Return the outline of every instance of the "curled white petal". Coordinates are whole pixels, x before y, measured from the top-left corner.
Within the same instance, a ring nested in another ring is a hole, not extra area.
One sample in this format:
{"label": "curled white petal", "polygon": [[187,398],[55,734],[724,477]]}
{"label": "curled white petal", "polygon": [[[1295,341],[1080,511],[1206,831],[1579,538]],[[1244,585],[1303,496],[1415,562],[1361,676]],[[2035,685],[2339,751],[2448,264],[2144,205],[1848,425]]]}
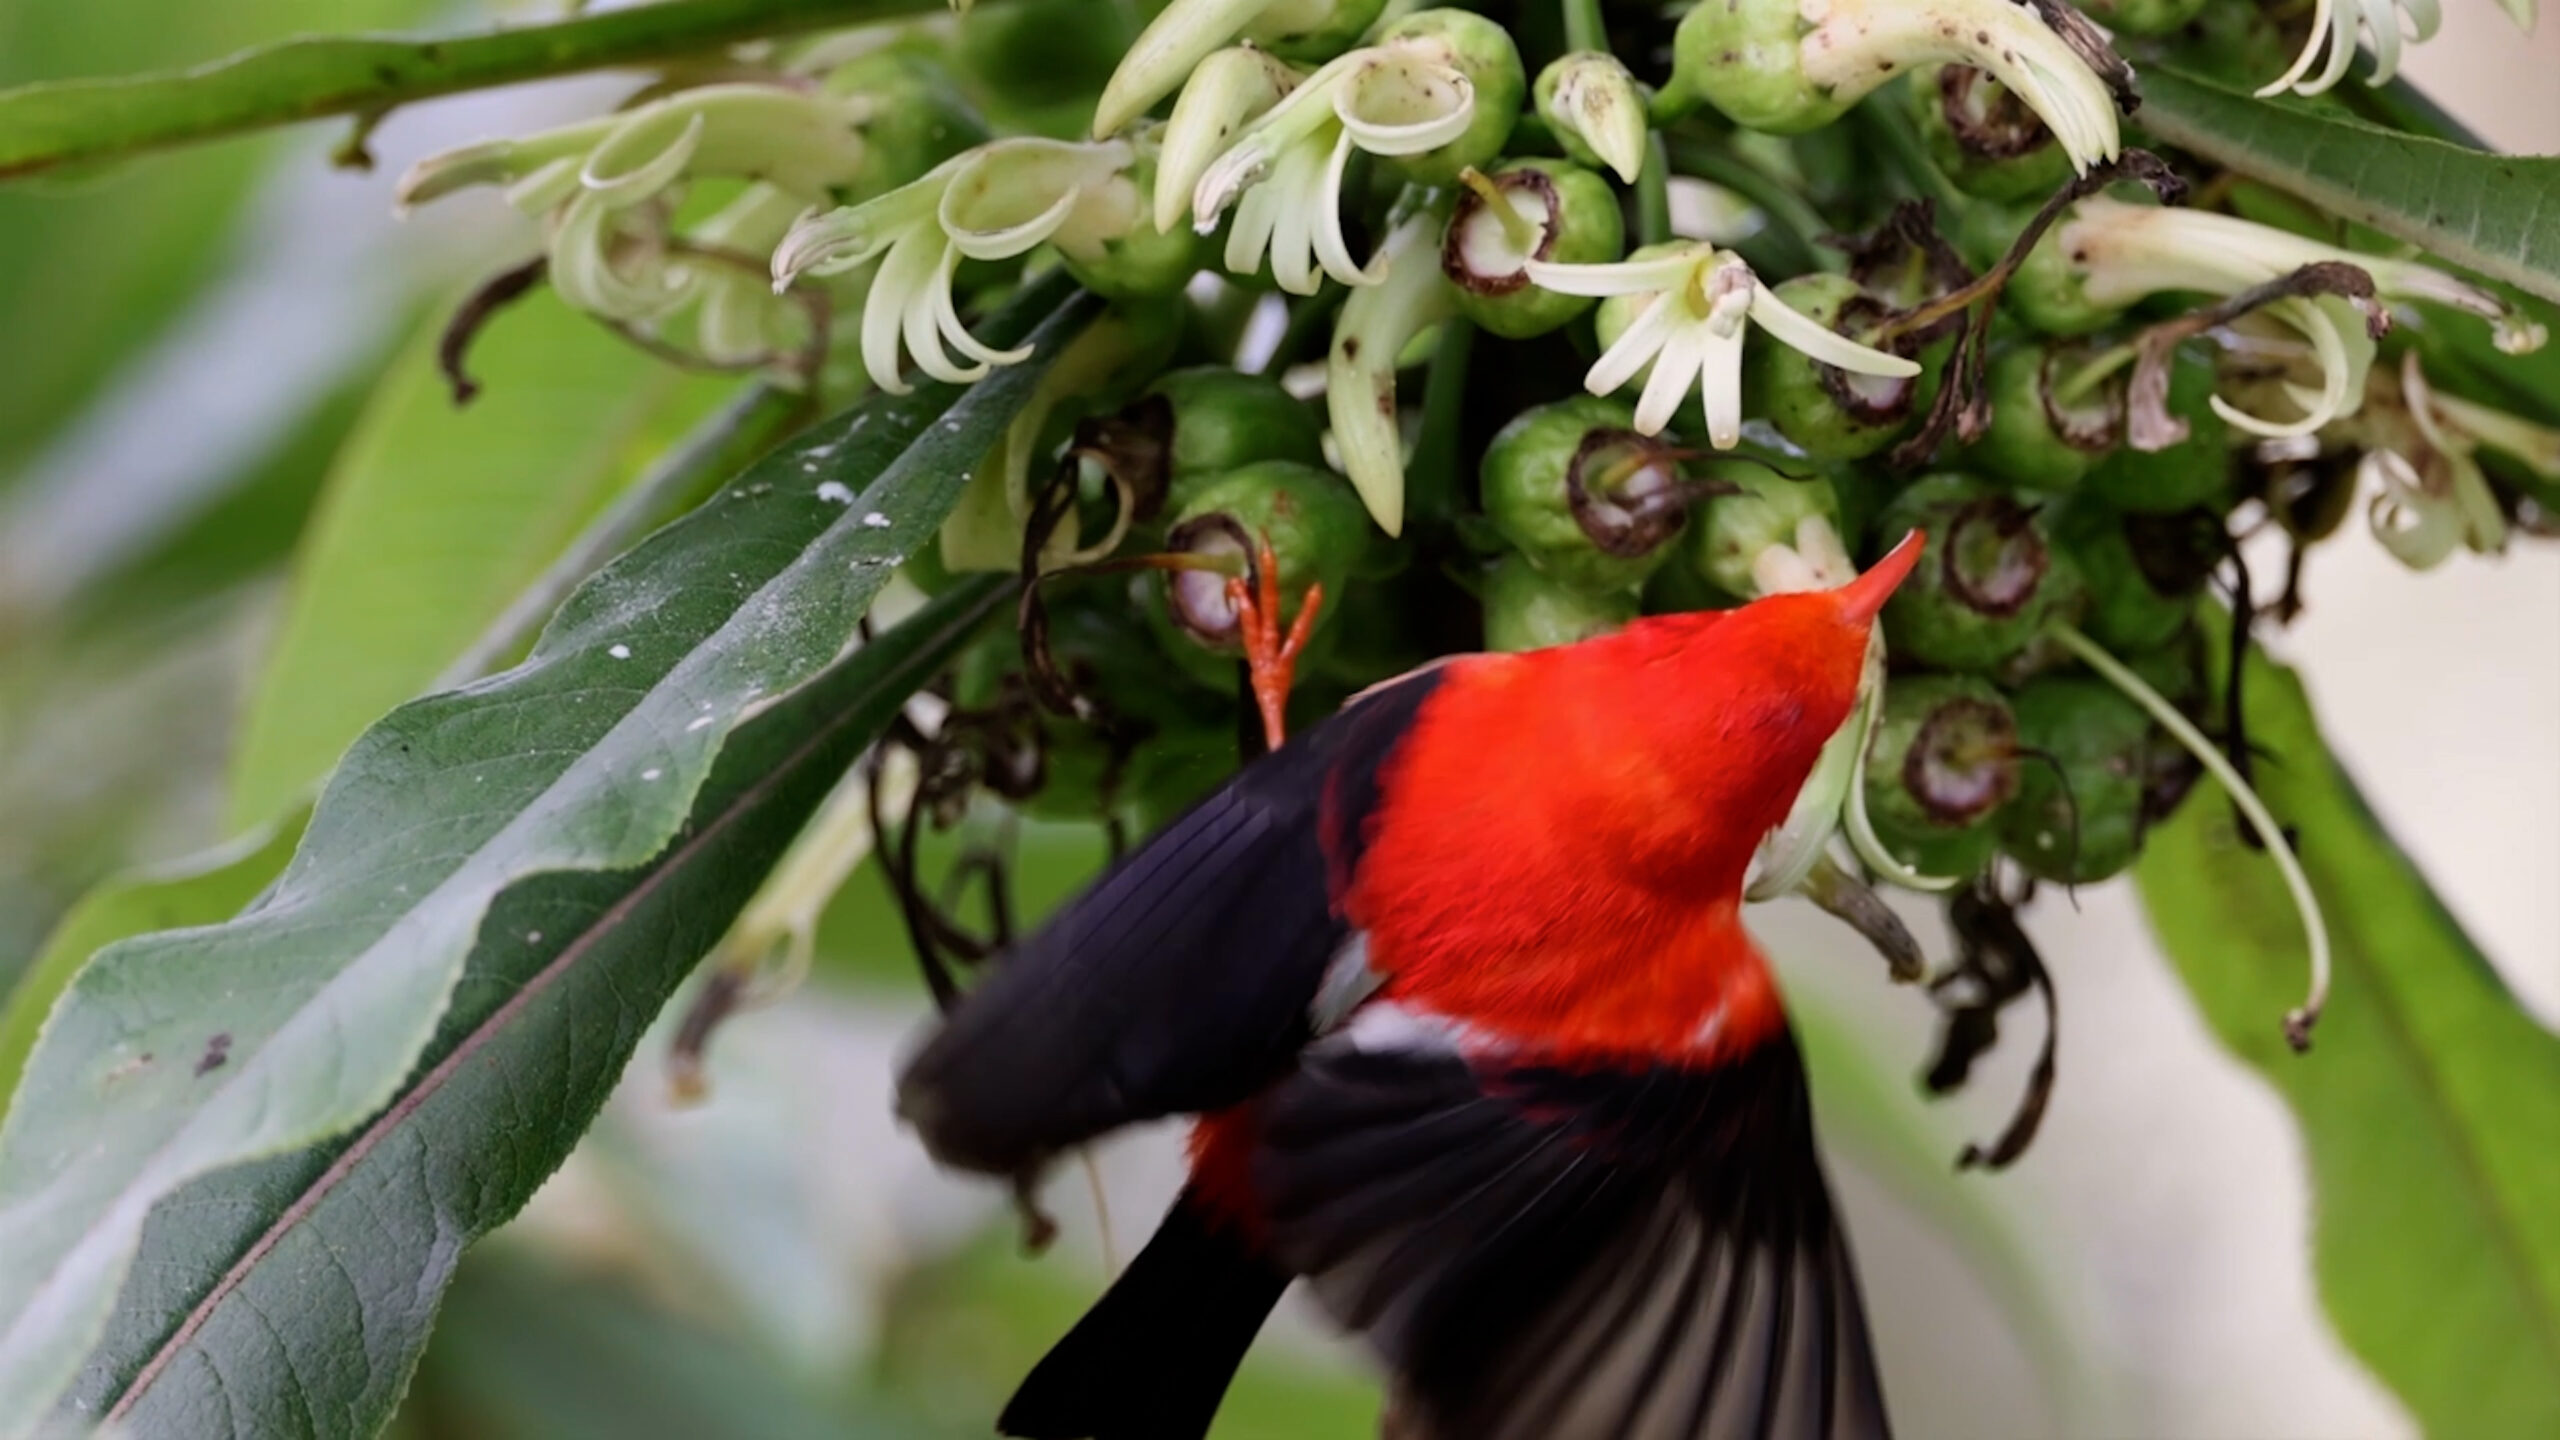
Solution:
{"label": "curled white petal", "polygon": [[635,112],[593,149],[579,172],[580,186],[606,204],[619,206],[632,204],[661,192],[683,175],[700,143],[707,122],[701,113],[645,110]]}
{"label": "curled white petal", "polygon": [[1750,314],[1753,321],[1775,338],[1819,362],[1854,373],[1891,378],[1916,377],[1922,368],[1914,361],[1862,345],[1796,311],[1765,286],[1759,286],[1753,295]]}
{"label": "curled white petal", "polygon": [[1593,395],[1610,395],[1634,379],[1659,353],[1683,318],[1676,295],[1665,291],[1654,296],[1622,334],[1603,353],[1586,374],[1586,387]]}
{"label": "curled white petal", "polygon": [[1379,50],[1344,81],[1333,94],[1334,111],[1347,132],[1362,149],[1381,156],[1415,155],[1446,145],[1465,132],[1474,117],[1474,85],[1462,72],[1437,62],[1392,50]]}
{"label": "curled white petal", "polygon": [[1701,256],[1712,254],[1711,246],[1682,244],[1661,255],[1605,264],[1570,264],[1530,260],[1522,266],[1532,283],[1559,294],[1601,298],[1668,291],[1680,287]]}

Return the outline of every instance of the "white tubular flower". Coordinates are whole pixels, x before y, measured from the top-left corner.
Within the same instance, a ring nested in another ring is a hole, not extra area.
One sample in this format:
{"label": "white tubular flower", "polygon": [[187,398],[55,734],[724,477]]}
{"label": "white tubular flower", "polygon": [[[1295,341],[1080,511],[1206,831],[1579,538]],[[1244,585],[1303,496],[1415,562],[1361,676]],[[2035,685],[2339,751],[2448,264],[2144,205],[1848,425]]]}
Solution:
{"label": "white tubular flower", "polygon": [[[1104,240],[1123,233],[1139,218],[1141,199],[1125,173],[1136,156],[1126,142],[1079,143],[1017,137],[982,145],[949,161],[910,184],[859,205],[804,218],[783,238],[771,257],[775,287],[786,288],[803,275],[836,275],[878,262],[862,314],[861,347],[865,369],[882,390],[902,394],[912,388],[900,373],[900,343],[919,369],[936,380],[963,383],[982,378],[993,365],[1017,363],[1031,352],[990,348],[971,334],[960,319],[950,284],[962,258],[1003,261],[1051,242],[1070,255],[1089,254]],[[968,358],[965,364],[951,359],[951,348]]]}
{"label": "white tubular flower", "polygon": [[[2529,353],[2547,340],[2543,328],[2493,293],[2425,264],[2356,253],[2244,219],[2202,211],[2127,203],[2102,196],[2081,200],[2035,251],[2009,291],[2031,322],[2052,334],[2077,334],[2102,327],[2121,311],[2155,294],[2193,291],[2226,298],[2317,263],[2349,264],[2371,275],[2378,299],[2402,303],[2422,301],[2467,311],[2491,321],[2496,345],[2507,353]],[[2306,347],[2319,383],[2282,385],[2303,414],[2291,421],[2244,413],[2217,395],[2211,404],[2232,425],[2270,438],[2305,435],[2356,411],[2375,349],[2359,316],[2343,300],[2295,298],[2270,304],[2259,315],[2290,330]]]}
{"label": "white tubular flower", "polygon": [[1181,93],[1163,130],[1153,201],[1153,216],[1157,230],[1171,232],[1191,208],[1194,190],[1204,172],[1228,148],[1232,138],[1251,121],[1267,112],[1300,83],[1300,71],[1253,47],[1237,47],[1212,54],[1196,68]]}
{"label": "white tubular flower", "polygon": [[1340,465],[1380,528],[1390,536],[1400,536],[1404,510],[1404,450],[1398,410],[1396,370],[1399,356],[1413,339],[1456,312],[1456,293],[1441,271],[1438,240],[1446,218],[1445,205],[1418,205],[1398,220],[1379,249],[1378,267],[1382,284],[1353,291],[1342,306],[1328,353],[1326,400]]}
{"label": "white tubular flower", "polygon": [[1383,0],[1174,0],[1159,10],[1127,52],[1099,98],[1091,131],[1097,139],[1116,134],[1185,82],[1210,54],[1243,38],[1295,60],[1312,61],[1328,57],[1353,44],[1380,14]]}
{"label": "white tubular flower", "polygon": [[2429,569],[2463,547],[2482,554],[2501,553],[2508,537],[2507,519],[2474,453],[2483,446],[2505,453],[2543,476],[2560,479],[2560,433],[2483,405],[2433,392],[2414,349],[2402,358],[2396,407],[2377,406],[2361,434],[2348,437],[2367,444],[2358,479],[2375,490],[2367,515],[2376,540],[2411,569]]}
{"label": "white tubular flower", "polygon": [[1339,214],[1343,174],[1353,148],[1388,157],[1416,155],[1445,145],[1467,132],[1475,110],[1475,85],[1462,71],[1404,47],[1374,47],[1348,53],[1327,64],[1245,128],[1226,151],[1203,170],[1191,196],[1196,226],[1205,235],[1232,203],[1236,211],[1223,256],[1227,269],[1240,275],[1257,271],[1267,250],[1274,280],[1289,293],[1312,296],[1320,286],[1319,270],[1346,285],[1376,284],[1384,272],[1360,267],[1350,254]]}
{"label": "white tubular flower", "polygon": [[1623,263],[1571,266],[1530,260],[1525,267],[1533,284],[1561,293],[1605,298],[1599,321],[1607,348],[1586,375],[1586,388],[1595,395],[1611,394],[1650,371],[1636,409],[1636,429],[1650,436],[1666,426],[1694,383],[1702,395],[1710,443],[1721,450],[1737,444],[1742,420],[1741,377],[1745,321],[1818,361],[1855,373],[1899,378],[1918,375],[1917,363],[1860,345],[1795,311],[1771,292],[1740,257],[1701,242],[1683,241],[1642,248]]}
{"label": "white tubular flower", "polygon": [[807,207],[799,197],[773,186],[756,183],[688,235],[686,250],[670,261],[669,270],[694,311],[695,349],[712,365],[744,366],[767,361],[807,340],[807,323],[799,306],[776,294],[764,277],[765,259]]}
{"label": "white tubular flower", "polygon": [[[2375,53],[2375,66],[2366,83],[2377,86],[2388,83],[2398,70],[2404,36],[2403,19],[2407,20],[2406,40],[2419,44],[2431,39],[2441,24],[2439,0],[2316,0],[2305,45],[2285,73],[2255,93],[2264,98],[2289,90],[2307,97],[2326,92],[2345,76],[2357,52],[2359,31],[2370,41]],[[2328,59],[2318,75],[2309,74],[2325,50]]]}

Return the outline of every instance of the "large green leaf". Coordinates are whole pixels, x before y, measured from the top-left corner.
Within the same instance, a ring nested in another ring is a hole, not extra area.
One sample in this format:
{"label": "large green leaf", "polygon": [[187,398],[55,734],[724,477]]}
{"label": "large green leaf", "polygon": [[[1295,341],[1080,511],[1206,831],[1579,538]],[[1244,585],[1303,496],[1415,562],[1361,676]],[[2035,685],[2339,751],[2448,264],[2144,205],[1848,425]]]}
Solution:
{"label": "large green leaf", "polygon": [[2429,254],[2560,301],[2560,207],[2560,157],[2514,157],[2485,153],[2283,103],[2258,100],[2165,67],[2150,66],[2142,74],[2143,104],[2135,120],[2160,139],[2218,165],[2293,193],[2343,219],[2359,222],[2423,248]]}
{"label": "large green leaf", "polygon": [[111,879],[97,886],[66,914],[0,1006],[0,1113],[4,1113],[45,1018],[84,961],[109,944],[147,932],[213,924],[234,916],[283,869],[301,832],[301,816],[295,816],[179,864]]}
{"label": "large green leaf", "polygon": [[276,814],[322,776],[363,726],[424,689],[554,556],[601,505],[736,382],[684,374],[628,345],[545,290],[500,315],[474,349],[472,366],[484,389],[468,407],[455,407],[437,362],[441,323],[431,321],[392,364],[338,459],[302,546],[290,601],[268,666],[248,709],[232,772],[231,822],[242,827]]}
{"label": "large green leaf", "polygon": [[0,180],[282,124],[337,115],[377,116],[395,106],[430,97],[548,76],[690,56],[748,39],[843,27],[938,8],[938,0],[662,0],[549,23],[446,38],[335,37],[294,39],[192,69],[119,78],[51,81],[0,93]]}
{"label": "large green leaf", "polygon": [[2205,798],[2149,838],[2137,878],[2155,930],[2222,1041],[2276,1085],[2301,1120],[2316,1200],[2315,1258],[2323,1300],[2342,1337],[2438,1437],[2560,1435],[2560,1039],[2532,1021],[2382,827],[2323,744],[2300,683],[2288,670],[2253,660],[2247,683],[2249,736],[2272,757],[2257,775],[2275,815],[2301,832],[2301,856],[2335,934],[2338,986],[2311,1053],[2297,1058],[2283,1045],[2277,1020],[2301,993],[2303,936],[2272,865],[2239,847],[2228,807]]}
{"label": "large green leaf", "polygon": [[[150,1385],[82,1383],[85,1392],[146,1398],[172,1383],[247,1385],[246,1355],[201,1351],[226,1313],[254,1328],[257,1307],[228,1305],[250,1279],[314,1260],[311,1217],[334,1204],[380,1220],[385,1193],[339,1188],[367,1164],[417,1205],[427,1117],[452,1127],[451,1168],[464,1197],[428,1227],[429,1255],[449,1263],[455,1213],[491,1222],[512,1208],[492,1166],[529,1182],[558,1157],[619,1063],[610,1025],[567,1026],[558,1007],[585,996],[634,1035],[659,994],[711,939],[863,737],[860,725],[926,656],[921,638],[837,664],[869,602],[900,559],[933,534],[980,457],[1091,307],[1053,276],[986,323],[997,345],[1030,336],[1039,357],[968,388],[933,385],[816,426],[578,590],[524,664],[489,681],[402,706],[359,740],[324,791],[295,860],[267,898],[236,922],[120,944],[90,962],[53,1015],[0,1138],[0,1434],[14,1433],[53,1405],[113,1307],[119,1338],[150,1331],[198,1361],[149,1368]],[[153,1206],[182,1186],[254,1160],[214,1181],[233,1201],[166,1208],[153,1228],[151,1263],[131,1266]],[[385,1406],[404,1368],[341,1354],[332,1372]],[[374,1124],[318,1179],[279,1179],[370,1116]],[[323,1356],[347,1349],[313,1300],[292,1340]],[[177,1304],[178,1277],[222,1278],[230,1243],[245,1268]],[[402,1304],[431,1305],[433,1286],[401,1285]],[[390,1317],[365,1315],[368,1342]]]}

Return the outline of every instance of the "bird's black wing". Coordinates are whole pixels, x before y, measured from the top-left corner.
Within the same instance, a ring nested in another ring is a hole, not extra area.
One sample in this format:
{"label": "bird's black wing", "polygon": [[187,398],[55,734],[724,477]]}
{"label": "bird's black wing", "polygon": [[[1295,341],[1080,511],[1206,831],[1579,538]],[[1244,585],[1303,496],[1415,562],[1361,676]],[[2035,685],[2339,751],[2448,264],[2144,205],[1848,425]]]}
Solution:
{"label": "bird's black wing", "polygon": [[1005,957],[910,1063],[900,1079],[899,1108],[944,1163],[1002,1175],[1132,1121],[1226,1108],[1266,1085],[1310,1038],[1309,1012],[1330,964],[1352,937],[1336,908],[1337,878],[1356,866],[1391,758],[1446,672],[1428,669],[1374,690],[1252,765],[1123,860]]}
{"label": "bird's black wing", "polygon": [[1398,1434],[1449,1440],[1862,1440],[1889,1434],[1856,1277],[1816,1156],[1801,1058],[1783,1031],[1745,1055],[1707,1068],[1570,1068],[1469,1058],[1444,1045],[1375,1042],[1374,1027],[1358,1026],[1315,1045],[1261,1105],[1253,1177],[1277,1258],[1310,1281],[1339,1321],[1365,1334],[1394,1372]]}

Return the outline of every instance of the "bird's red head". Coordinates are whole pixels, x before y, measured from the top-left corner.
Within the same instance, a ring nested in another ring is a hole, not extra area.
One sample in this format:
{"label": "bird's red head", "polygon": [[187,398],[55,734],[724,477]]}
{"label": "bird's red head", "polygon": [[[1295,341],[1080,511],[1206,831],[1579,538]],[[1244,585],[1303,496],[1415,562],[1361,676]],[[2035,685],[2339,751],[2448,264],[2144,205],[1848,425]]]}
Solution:
{"label": "bird's red head", "polygon": [[[1639,847],[1667,856],[1685,851],[1717,871],[1731,865],[1735,879],[1759,836],[1783,820],[1828,739],[1847,720],[1856,702],[1872,629],[1883,606],[1920,558],[1925,536],[1915,531],[1856,580],[1835,589],[1768,596],[1732,611],[1667,616],[1630,625],[1617,642],[1595,642],[1584,675],[1563,684],[1603,696],[1633,742],[1614,752],[1624,792],[1658,797],[1638,827],[1647,832]],[[1716,836],[1712,855],[1698,852],[1699,838]]]}

